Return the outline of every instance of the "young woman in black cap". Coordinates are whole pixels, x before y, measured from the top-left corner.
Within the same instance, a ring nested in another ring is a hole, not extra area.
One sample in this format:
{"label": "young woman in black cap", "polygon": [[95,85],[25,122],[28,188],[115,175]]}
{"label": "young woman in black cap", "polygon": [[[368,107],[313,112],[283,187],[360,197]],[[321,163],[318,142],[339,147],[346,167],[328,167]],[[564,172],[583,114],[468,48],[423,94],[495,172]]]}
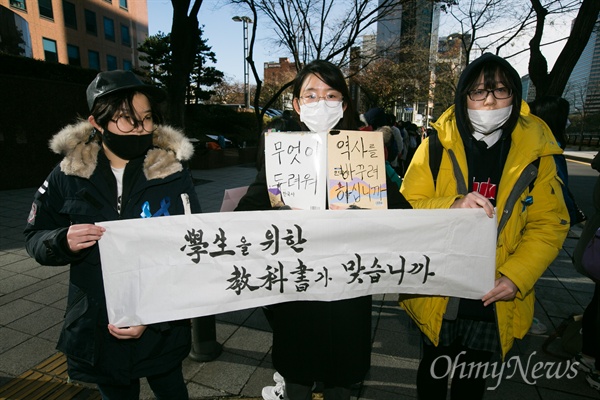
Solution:
{"label": "young woman in black cap", "polygon": [[51,139],[50,146],[53,152],[65,156],[36,193],[25,232],[27,251],[42,265],[71,265],[66,318],[56,347],[67,356],[69,378],[78,381],[96,383],[104,399],[139,399],[140,378],[145,376],[158,399],[189,399],[182,373],[182,362],[190,352],[190,320],[173,321],[145,326],[117,327],[108,323],[98,244],[105,229],[94,224],[103,221],[182,214],[186,212],[201,212],[190,172],[181,164],[192,157],[193,146],[183,133],[161,124],[162,118],[157,104],[166,97],[161,90],[143,83],[130,71],[100,72],[87,89],[87,99],[90,110],[89,118],[64,128]]}

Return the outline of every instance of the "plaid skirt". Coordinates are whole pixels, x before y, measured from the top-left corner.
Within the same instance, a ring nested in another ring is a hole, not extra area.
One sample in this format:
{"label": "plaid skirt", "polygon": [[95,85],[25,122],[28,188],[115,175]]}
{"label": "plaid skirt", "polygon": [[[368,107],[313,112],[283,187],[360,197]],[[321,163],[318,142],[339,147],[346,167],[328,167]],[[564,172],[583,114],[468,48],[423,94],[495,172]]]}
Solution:
{"label": "plaid skirt", "polygon": [[[491,352],[497,352],[501,350],[497,325],[495,322],[478,321],[466,319],[458,318],[454,320],[443,320],[440,333],[439,344],[443,346],[449,346],[457,340],[464,346],[470,349]],[[433,345],[433,343],[423,334],[426,344]]]}

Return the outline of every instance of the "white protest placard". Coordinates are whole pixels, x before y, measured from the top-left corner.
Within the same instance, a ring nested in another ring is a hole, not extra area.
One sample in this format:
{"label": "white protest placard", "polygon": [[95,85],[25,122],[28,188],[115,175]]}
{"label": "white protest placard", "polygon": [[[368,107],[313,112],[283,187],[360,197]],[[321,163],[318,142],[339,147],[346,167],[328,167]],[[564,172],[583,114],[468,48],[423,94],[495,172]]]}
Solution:
{"label": "white protest placard", "polygon": [[369,209],[387,209],[387,194],[385,160],[382,132],[376,131],[342,131],[329,131],[328,140],[328,168],[327,183],[329,208],[334,209],[346,208],[353,206]]}
{"label": "white protest placard", "polygon": [[381,293],[408,293],[480,298],[493,287],[495,271],[496,218],[488,218],[483,210],[469,209],[445,210],[381,210],[263,211],[197,214],[98,223],[107,229],[99,242],[109,322],[118,326],[130,326],[209,315],[296,300],[314,300],[329,301]]}
{"label": "white protest placard", "polygon": [[289,206],[294,209],[313,210],[324,210],[326,206],[326,158],[327,154],[326,147],[325,133],[320,134],[309,132],[266,132],[265,137],[265,164],[268,193],[273,207]]}

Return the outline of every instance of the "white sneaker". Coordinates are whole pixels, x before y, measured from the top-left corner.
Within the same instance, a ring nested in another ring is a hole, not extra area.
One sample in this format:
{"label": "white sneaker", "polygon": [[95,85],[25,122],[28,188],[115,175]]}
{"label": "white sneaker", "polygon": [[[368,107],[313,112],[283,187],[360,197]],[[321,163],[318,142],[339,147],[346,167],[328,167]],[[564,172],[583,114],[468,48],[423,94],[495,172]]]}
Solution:
{"label": "white sneaker", "polygon": [[284,398],[284,385],[282,384],[278,384],[274,386],[267,386],[262,389],[262,393],[261,393],[264,400],[283,400]]}
{"label": "white sneaker", "polygon": [[281,374],[280,374],[276,371],[273,376],[273,380],[274,380],[276,384],[284,384],[284,379]]}
{"label": "white sneaker", "polygon": [[547,331],[547,327],[536,318],[534,316],[532,324],[529,330],[529,333],[536,335],[541,335],[546,333]]}

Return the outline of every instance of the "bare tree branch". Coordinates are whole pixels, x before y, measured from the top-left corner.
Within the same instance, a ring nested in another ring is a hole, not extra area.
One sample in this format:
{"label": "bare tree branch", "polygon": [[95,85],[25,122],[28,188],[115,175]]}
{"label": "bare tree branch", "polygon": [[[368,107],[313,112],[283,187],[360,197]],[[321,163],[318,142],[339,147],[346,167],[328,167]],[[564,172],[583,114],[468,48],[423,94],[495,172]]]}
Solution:
{"label": "bare tree branch", "polygon": [[[251,11],[254,17],[253,36],[250,48],[254,47],[254,34],[261,18],[265,18],[273,27],[276,46],[280,46],[293,57],[297,70],[313,59],[321,59],[333,62],[341,67],[348,64],[350,51],[360,40],[361,36],[372,30],[376,23],[392,14],[397,8],[408,0],[383,0],[376,5],[372,0],[354,0],[350,2],[346,0],[229,0],[233,4],[243,5]],[[247,59],[257,83],[257,88],[254,99],[255,111],[259,120],[259,125],[262,125],[262,115],[257,108],[262,84],[257,73],[251,50]],[[287,82],[274,96],[278,96],[293,82]],[[267,103],[267,107],[274,102],[274,97]]]}
{"label": "bare tree branch", "polygon": [[577,61],[585,48],[600,12],[600,0],[583,0],[580,7],[567,42],[558,57],[550,73],[547,72],[547,62],[540,49],[544,27],[543,23],[548,14],[548,10],[542,6],[540,0],[531,0],[532,6],[536,12],[538,21],[535,34],[530,43],[530,49],[531,53],[529,67],[529,75],[536,88],[536,98],[546,94],[557,95],[561,96],[566,87],[569,78]]}

